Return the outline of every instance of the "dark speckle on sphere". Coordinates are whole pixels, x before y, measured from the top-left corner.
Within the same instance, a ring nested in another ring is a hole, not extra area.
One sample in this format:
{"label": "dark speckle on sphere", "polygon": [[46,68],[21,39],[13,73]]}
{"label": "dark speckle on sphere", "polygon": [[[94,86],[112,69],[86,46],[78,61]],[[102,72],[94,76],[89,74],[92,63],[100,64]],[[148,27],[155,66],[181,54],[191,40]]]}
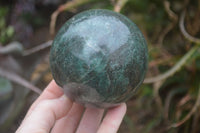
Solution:
{"label": "dark speckle on sphere", "polygon": [[53,76],[57,84],[64,88],[65,94],[75,101],[87,106],[93,106],[102,108],[114,106],[131,98],[143,81],[146,73],[148,56],[147,47],[146,42],[142,34],[135,24],[125,16],[115,12],[107,10],[95,9],[97,10],[89,10],[78,14],[65,23],[56,36],[53,43],[50,54],[50,65]]}

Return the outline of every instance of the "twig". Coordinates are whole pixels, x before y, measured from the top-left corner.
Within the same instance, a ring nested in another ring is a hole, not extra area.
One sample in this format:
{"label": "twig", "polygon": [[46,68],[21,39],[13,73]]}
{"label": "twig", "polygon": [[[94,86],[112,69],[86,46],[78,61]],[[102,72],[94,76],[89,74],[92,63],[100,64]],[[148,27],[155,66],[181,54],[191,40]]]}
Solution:
{"label": "twig", "polygon": [[21,43],[17,42],[13,42],[9,43],[9,44],[5,46],[0,48],[0,54],[21,54],[23,51],[23,47]]}
{"label": "twig", "polygon": [[56,11],[55,10],[51,16],[50,29],[50,34],[53,35],[54,35],[55,31],[55,28],[57,17],[61,12],[72,9],[88,2],[92,1],[94,0],[71,0],[73,1],[69,1],[64,4],[60,6],[59,7]]}
{"label": "twig", "polygon": [[13,42],[9,44],[4,47],[1,47],[0,52],[0,54],[18,54],[23,56],[27,56],[39,51],[44,49],[50,46],[51,46],[51,45],[53,41],[51,40],[48,41],[37,46],[33,48],[26,50],[24,50],[22,44],[18,42]]}
{"label": "twig", "polygon": [[[194,46],[187,54],[182,57],[182,58],[176,65],[166,72],[165,73],[152,78],[148,78],[144,80],[144,83],[151,83],[166,79],[167,78],[171,76],[179,70],[195,52],[198,48],[199,47]],[[183,12],[182,12],[180,20],[180,27],[181,31],[185,37],[187,39],[192,42],[197,43],[195,44],[200,44],[200,39],[194,37],[188,34],[185,29],[184,24],[185,11]]]}
{"label": "twig", "polygon": [[178,127],[184,123],[196,112],[200,105],[200,88],[199,86],[198,96],[195,104],[192,109],[186,116],[187,117],[185,117],[180,121],[171,125],[169,128],[174,128]]}
{"label": "twig", "polygon": [[184,26],[184,22],[185,16],[186,11],[185,10],[181,13],[179,25],[181,31],[185,38],[189,40],[191,42],[193,42],[199,45],[200,45],[200,39],[198,38],[196,38],[190,35],[186,30]]}
{"label": "twig", "polygon": [[25,56],[32,54],[46,48],[50,46],[51,46],[51,45],[53,41],[51,40],[48,41],[37,46],[33,48],[26,50],[23,51],[22,55]]}
{"label": "twig", "polygon": [[174,66],[169,70],[162,74],[155,77],[145,79],[144,82],[145,83],[151,83],[166,79],[174,74],[179,70],[180,70],[181,67],[187,63],[188,59],[190,59],[191,56],[197,51],[199,47],[195,46],[194,47],[190,49],[190,51],[183,56],[177,63],[175,66]]}
{"label": "twig", "polygon": [[163,81],[158,81],[160,82],[156,82],[153,84],[153,88],[155,89],[153,89],[155,100],[160,111],[163,113],[163,106],[161,98],[159,94],[159,90],[163,83]]}
{"label": "twig", "polygon": [[164,111],[164,115],[165,121],[167,121],[168,123],[169,115],[169,109],[171,101],[173,97],[176,93],[176,90],[172,90],[167,96],[166,100],[165,101]]}
{"label": "twig", "polygon": [[167,25],[167,27],[165,27],[163,31],[160,35],[158,39],[157,44],[162,45],[163,43],[163,41],[166,35],[174,28],[175,24],[173,23],[169,23],[171,24]]}
{"label": "twig", "polygon": [[157,66],[161,64],[168,64],[172,59],[173,61],[173,58],[169,56],[165,56],[167,57],[162,59],[163,58],[156,59],[158,60],[153,60],[150,62],[149,63],[149,67],[152,67]]}
{"label": "twig", "polygon": [[117,1],[114,7],[114,11],[116,12],[120,12],[121,10],[125,5],[128,1],[129,0],[117,0]]}
{"label": "twig", "polygon": [[179,108],[185,104],[192,99],[191,98],[191,97],[188,93],[187,95],[183,97],[177,105],[177,108]]}
{"label": "twig", "polygon": [[165,9],[165,10],[167,13],[172,22],[166,27],[165,27],[158,40],[158,44],[163,44],[163,41],[166,35],[173,29],[176,24],[178,20],[178,18],[176,14],[170,9],[170,2],[166,0],[163,2]]}
{"label": "twig", "polygon": [[172,21],[177,21],[178,19],[177,15],[170,9],[170,5],[169,1],[165,0],[164,3],[165,10],[167,13],[169,17]]}
{"label": "twig", "polygon": [[[196,112],[194,115],[192,123],[191,132],[192,133],[197,133],[198,131],[199,125],[198,127],[199,123],[200,113],[197,111]],[[198,109],[197,110],[199,110],[200,108]]]}
{"label": "twig", "polygon": [[4,77],[12,81],[25,87],[28,88],[33,91],[37,93],[37,94],[41,94],[42,91],[38,88],[33,85],[26,80],[19,76],[19,75],[9,72],[6,70],[2,68],[0,68],[0,76]]}
{"label": "twig", "polygon": [[170,104],[174,96],[180,93],[182,93],[186,90],[183,90],[182,88],[180,89],[175,89],[169,92],[169,95],[168,93],[167,97],[165,101],[164,112],[164,117],[167,123],[169,119],[169,112]]}

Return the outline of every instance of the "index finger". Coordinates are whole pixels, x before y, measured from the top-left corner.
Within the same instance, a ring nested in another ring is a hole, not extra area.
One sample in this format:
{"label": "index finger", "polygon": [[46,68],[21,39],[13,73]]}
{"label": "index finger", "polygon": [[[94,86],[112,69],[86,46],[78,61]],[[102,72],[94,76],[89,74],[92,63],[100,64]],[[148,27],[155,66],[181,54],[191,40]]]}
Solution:
{"label": "index finger", "polygon": [[37,99],[31,106],[26,116],[28,116],[36,106],[39,103],[43,100],[45,100],[54,99],[59,97],[63,95],[64,93],[61,87],[58,86],[54,80],[52,80],[49,84],[44,90],[42,93]]}

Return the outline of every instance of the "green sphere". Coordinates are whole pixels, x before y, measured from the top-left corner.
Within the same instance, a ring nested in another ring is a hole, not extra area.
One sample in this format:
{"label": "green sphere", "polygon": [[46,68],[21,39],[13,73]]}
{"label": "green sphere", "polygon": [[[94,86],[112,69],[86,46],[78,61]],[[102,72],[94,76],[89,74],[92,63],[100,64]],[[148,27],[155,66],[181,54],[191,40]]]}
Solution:
{"label": "green sphere", "polygon": [[73,100],[86,106],[93,106],[103,108],[111,107],[127,100],[132,97],[135,92],[143,82],[147,68],[148,56],[147,44],[141,32],[133,22],[125,16],[121,14],[112,11],[99,9],[85,11],[73,17],[64,24],[56,36],[53,42],[50,53],[50,66],[53,77],[58,85],[64,89],[65,94]]}

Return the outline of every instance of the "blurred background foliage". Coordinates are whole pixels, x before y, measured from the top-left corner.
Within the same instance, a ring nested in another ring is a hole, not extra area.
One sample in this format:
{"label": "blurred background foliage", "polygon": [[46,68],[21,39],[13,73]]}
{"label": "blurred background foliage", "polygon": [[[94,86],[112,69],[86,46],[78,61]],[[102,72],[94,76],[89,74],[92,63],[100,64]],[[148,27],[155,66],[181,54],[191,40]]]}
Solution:
{"label": "blurred background foliage", "polygon": [[149,51],[149,65],[147,75],[143,85],[134,97],[127,102],[128,107],[128,111],[120,128],[119,132],[124,133],[132,133],[136,132],[145,133],[200,133],[200,127],[200,72],[200,0],[70,0],[42,0],[10,0],[4,1],[0,0],[0,5],[0,132],[5,133],[9,133],[14,132],[19,125],[31,103],[35,100],[43,89],[52,79],[48,58],[50,45],[56,33],[65,21],[77,13],[88,9],[97,8],[109,9],[124,14],[136,23],[141,30],[147,40]]}

